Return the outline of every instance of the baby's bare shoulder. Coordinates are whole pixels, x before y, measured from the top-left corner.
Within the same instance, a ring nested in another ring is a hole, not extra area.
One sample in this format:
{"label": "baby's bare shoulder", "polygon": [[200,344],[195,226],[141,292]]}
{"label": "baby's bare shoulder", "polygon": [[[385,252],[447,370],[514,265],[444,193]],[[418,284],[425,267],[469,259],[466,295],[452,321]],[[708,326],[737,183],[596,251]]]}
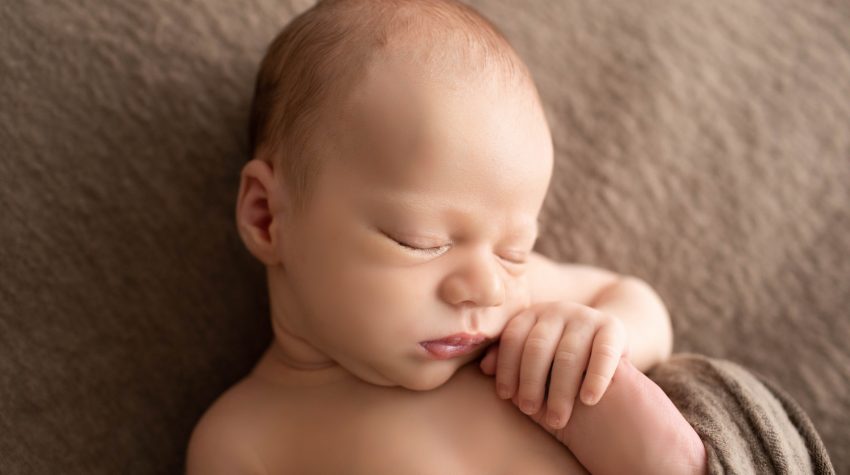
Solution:
{"label": "baby's bare shoulder", "polygon": [[266,435],[263,420],[263,397],[261,389],[252,381],[246,378],[223,393],[205,412],[194,428],[188,445],[186,461],[186,471],[188,475],[199,474],[262,474],[267,473],[263,462],[257,450]]}

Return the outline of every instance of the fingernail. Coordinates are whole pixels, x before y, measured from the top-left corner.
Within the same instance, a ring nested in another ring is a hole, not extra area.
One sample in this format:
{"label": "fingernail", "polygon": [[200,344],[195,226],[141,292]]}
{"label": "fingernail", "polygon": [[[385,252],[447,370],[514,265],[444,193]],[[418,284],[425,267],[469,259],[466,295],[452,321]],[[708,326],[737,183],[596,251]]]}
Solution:
{"label": "fingernail", "polygon": [[556,414],[549,414],[548,419],[548,424],[552,427],[558,427],[560,424],[560,419],[558,415]]}
{"label": "fingernail", "polygon": [[500,398],[502,399],[506,399],[510,397],[510,390],[508,386],[504,384],[497,384],[497,392]]}
{"label": "fingernail", "polygon": [[534,404],[532,401],[528,400],[523,400],[521,403],[521,410],[525,413],[529,415],[533,414],[534,410]]}
{"label": "fingernail", "polygon": [[593,405],[595,401],[595,395],[591,392],[592,391],[586,390],[582,392],[582,400],[584,404],[589,405]]}

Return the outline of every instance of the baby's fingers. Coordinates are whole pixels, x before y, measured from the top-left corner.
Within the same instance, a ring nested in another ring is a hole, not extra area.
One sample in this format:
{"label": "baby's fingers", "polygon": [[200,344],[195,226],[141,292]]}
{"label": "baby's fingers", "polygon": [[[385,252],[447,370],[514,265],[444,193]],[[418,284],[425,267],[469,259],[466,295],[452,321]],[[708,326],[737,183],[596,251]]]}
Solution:
{"label": "baby's fingers", "polygon": [[556,316],[548,317],[544,316],[538,320],[536,324],[529,334],[524,347],[522,355],[519,382],[520,410],[529,415],[536,414],[539,410],[545,396],[547,380],[551,373],[553,359],[559,342],[562,337],[564,326],[563,319]]}
{"label": "baby's fingers", "polygon": [[520,370],[520,366],[524,345],[528,334],[536,321],[536,315],[532,312],[527,310],[520,313],[509,321],[500,338],[498,354],[496,358],[496,384],[498,396],[502,399],[510,399],[516,394]]}
{"label": "baby's fingers", "polygon": [[497,343],[492,345],[486,350],[486,354],[479,364],[480,368],[484,374],[491,375],[495,375],[498,358],[498,352],[499,344]]}
{"label": "baby's fingers", "polygon": [[549,386],[547,423],[551,428],[560,429],[565,427],[571,416],[575,402],[577,398],[582,381],[582,375],[587,365],[595,329],[592,325],[587,324],[580,320],[574,320],[567,323],[567,327],[555,353],[552,368],[552,379]]}
{"label": "baby's fingers", "polygon": [[594,339],[590,359],[581,389],[581,400],[585,405],[595,405],[607,389],[626,347],[626,341],[627,337],[624,325],[613,317],[611,323],[601,326]]}

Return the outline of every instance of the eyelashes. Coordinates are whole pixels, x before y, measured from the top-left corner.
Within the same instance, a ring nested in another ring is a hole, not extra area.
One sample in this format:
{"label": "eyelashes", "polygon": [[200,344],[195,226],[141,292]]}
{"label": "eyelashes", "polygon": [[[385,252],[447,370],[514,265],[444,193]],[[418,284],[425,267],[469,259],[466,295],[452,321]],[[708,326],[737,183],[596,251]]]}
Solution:
{"label": "eyelashes", "polygon": [[[451,244],[447,244],[439,246],[426,248],[418,247],[395,238],[386,233],[382,233],[388,238],[395,242],[400,247],[406,250],[419,254],[430,256],[436,256],[441,254],[452,245]],[[520,258],[499,256],[500,259],[508,263],[515,265],[521,265],[527,263],[527,257],[522,257]]]}
{"label": "eyelashes", "polygon": [[526,264],[527,262],[527,257],[517,258],[509,258],[500,256],[500,260],[501,259],[512,264],[519,265]]}
{"label": "eyelashes", "polygon": [[411,245],[394,238],[387,236],[395,242],[400,246],[411,251],[428,255],[437,255],[441,254],[443,249],[451,246],[448,244],[436,247],[426,248],[422,248]]}

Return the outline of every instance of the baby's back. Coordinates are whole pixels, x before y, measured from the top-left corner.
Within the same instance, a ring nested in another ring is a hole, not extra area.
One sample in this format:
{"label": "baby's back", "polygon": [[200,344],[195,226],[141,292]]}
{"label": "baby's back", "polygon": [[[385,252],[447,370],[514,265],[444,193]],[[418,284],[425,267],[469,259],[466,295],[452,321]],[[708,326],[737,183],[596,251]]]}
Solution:
{"label": "baby's back", "polygon": [[230,441],[229,445],[216,452],[196,446],[213,445],[194,441],[207,438],[193,436],[194,451],[190,445],[189,474],[201,465],[194,461],[206,456],[211,468],[224,467],[225,463],[214,464],[212,458],[225,457],[237,458],[260,473],[277,473],[422,474],[463,473],[513,474],[517,473],[554,474],[587,473],[568,449],[514,407],[510,401],[502,400],[495,395],[492,378],[481,374],[473,363],[461,369],[449,382],[435,390],[422,392],[376,386],[356,380],[315,387],[283,388],[250,375],[222,396],[210,409],[198,427],[203,431],[233,434],[218,437],[219,444]]}

